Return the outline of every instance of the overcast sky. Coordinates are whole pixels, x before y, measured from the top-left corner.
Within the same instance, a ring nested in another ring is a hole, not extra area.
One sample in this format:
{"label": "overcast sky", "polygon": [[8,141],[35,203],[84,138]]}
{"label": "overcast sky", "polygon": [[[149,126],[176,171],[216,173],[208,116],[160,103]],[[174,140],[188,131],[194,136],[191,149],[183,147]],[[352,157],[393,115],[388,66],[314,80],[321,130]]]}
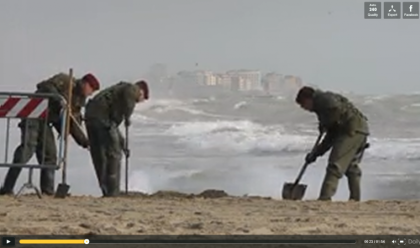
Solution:
{"label": "overcast sky", "polygon": [[0,78],[3,90],[20,88],[33,89],[33,84],[58,71],[65,71],[72,66],[78,76],[88,71],[96,73],[105,84],[111,84],[121,80],[138,80],[151,64],[158,62],[166,63],[171,71],[195,69],[195,62],[199,64],[198,68],[219,71],[234,69],[259,69],[265,72],[272,71],[300,75],[307,83],[313,83],[325,88],[365,93],[380,93],[420,91],[420,20],[364,20],[364,1],[356,0],[304,0],[99,0],[35,0],[1,0],[0,5]]}

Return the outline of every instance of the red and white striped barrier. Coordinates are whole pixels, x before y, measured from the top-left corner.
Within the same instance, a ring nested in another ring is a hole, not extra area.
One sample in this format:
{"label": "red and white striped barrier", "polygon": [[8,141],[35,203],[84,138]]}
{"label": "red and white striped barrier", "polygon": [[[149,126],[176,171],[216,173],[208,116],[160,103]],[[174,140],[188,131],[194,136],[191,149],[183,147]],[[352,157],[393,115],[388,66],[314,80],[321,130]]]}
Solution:
{"label": "red and white striped barrier", "polygon": [[28,98],[24,97],[4,96],[0,96],[0,118],[34,118],[41,119],[46,118],[48,110],[48,98]]}

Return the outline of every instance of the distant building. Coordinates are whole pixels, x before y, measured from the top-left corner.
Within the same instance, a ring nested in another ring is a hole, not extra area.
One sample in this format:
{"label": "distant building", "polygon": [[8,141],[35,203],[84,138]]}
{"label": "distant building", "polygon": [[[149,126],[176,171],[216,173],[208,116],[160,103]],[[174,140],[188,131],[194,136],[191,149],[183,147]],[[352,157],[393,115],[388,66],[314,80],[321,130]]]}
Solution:
{"label": "distant building", "polygon": [[193,73],[196,79],[196,83],[199,85],[205,85],[206,77],[206,72],[204,71],[194,71]]}
{"label": "distant building", "polygon": [[232,84],[236,85],[230,88],[236,88],[240,91],[259,90],[261,89],[261,72],[257,70],[231,70],[233,71],[228,71],[227,74],[231,76],[232,80]]}
{"label": "distant building", "polygon": [[230,87],[229,86],[230,90],[236,91],[240,91],[244,89],[241,89],[241,78],[237,76],[230,76],[231,80]]}
{"label": "distant building", "polygon": [[181,71],[177,73],[175,81],[175,86],[180,87],[181,87],[198,84],[198,80],[197,77],[194,72],[188,71]]}
{"label": "distant building", "polygon": [[[260,70],[232,70],[225,73],[215,73],[211,71],[201,70],[195,71],[179,71],[175,77],[165,77],[169,89],[181,88],[185,91],[188,87],[192,91],[199,89],[202,90],[204,86],[218,87],[228,89],[235,91],[248,91],[263,90],[270,94],[277,94],[286,95],[295,94],[300,87],[302,87],[302,80],[300,77],[292,75],[284,75],[274,72],[266,73],[262,78]],[[154,65],[152,72],[155,75],[163,75],[165,72],[165,67],[160,65]]]}
{"label": "distant building", "polygon": [[286,75],[284,78],[284,83],[283,90],[286,94],[291,95],[293,95],[297,93],[297,92],[303,85],[302,79],[300,77],[291,75]]}
{"label": "distant building", "polygon": [[216,84],[228,89],[231,87],[232,80],[231,76],[225,73],[220,73],[215,75],[216,79]]}
{"label": "distant building", "polygon": [[294,88],[298,88],[302,87],[303,84],[301,78],[297,76],[287,75],[284,78],[284,80],[285,86]]}
{"label": "distant building", "polygon": [[232,82],[232,80],[231,76],[225,73],[223,74],[222,74],[221,78],[221,82],[223,86],[227,87],[231,87],[230,86]]}
{"label": "distant building", "polygon": [[210,71],[182,71],[177,74],[178,81],[182,81],[184,85],[185,84],[190,84],[205,86],[213,86],[217,85],[217,77]]}
{"label": "distant building", "polygon": [[265,74],[262,80],[262,84],[263,90],[267,93],[277,93],[281,92],[284,84],[284,79],[283,75],[278,73],[272,72]]}
{"label": "distant building", "polygon": [[217,79],[213,72],[209,71],[202,71],[203,81],[203,85],[209,86],[213,86],[217,85]]}

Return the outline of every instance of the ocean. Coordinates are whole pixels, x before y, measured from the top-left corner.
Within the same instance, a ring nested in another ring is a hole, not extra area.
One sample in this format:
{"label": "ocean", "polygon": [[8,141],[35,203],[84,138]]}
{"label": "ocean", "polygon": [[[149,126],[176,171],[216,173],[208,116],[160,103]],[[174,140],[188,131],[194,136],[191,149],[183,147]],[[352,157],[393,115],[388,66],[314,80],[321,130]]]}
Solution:
{"label": "ocean", "polygon": [[[177,99],[168,97],[157,99],[138,105],[132,118],[129,138],[131,154],[129,161],[129,190],[153,193],[163,189],[191,193],[198,193],[206,189],[216,189],[223,190],[232,195],[254,195],[280,198],[283,183],[294,181],[304,161],[304,156],[311,148],[317,137],[317,117],[300,109],[292,99],[277,97],[265,97],[230,95],[226,95]],[[371,146],[366,152],[361,166],[363,170],[363,200],[380,199],[417,199],[420,195],[420,182],[417,177],[420,176],[420,94],[413,94],[403,95],[364,96],[351,94],[346,94],[368,117],[372,134],[369,139]],[[69,157],[68,179],[72,194],[101,195],[88,152],[78,147],[72,140]],[[327,155],[308,168],[301,182],[309,185],[304,199],[317,199],[326,166]],[[10,138],[9,161],[20,138],[16,120],[11,123]],[[347,179],[343,177],[334,200],[346,200],[348,196]],[[19,179],[15,191],[27,180],[27,171],[23,171]],[[124,162],[123,160],[121,188],[124,188]],[[0,181],[4,178],[6,169],[0,168]],[[0,144],[0,156],[4,157],[4,144]],[[34,178],[36,185],[40,181],[37,171]],[[57,172],[56,181],[60,182],[61,174]],[[0,135],[4,140],[5,131]],[[31,162],[35,163],[34,157]],[[3,122],[1,128],[5,127]]]}

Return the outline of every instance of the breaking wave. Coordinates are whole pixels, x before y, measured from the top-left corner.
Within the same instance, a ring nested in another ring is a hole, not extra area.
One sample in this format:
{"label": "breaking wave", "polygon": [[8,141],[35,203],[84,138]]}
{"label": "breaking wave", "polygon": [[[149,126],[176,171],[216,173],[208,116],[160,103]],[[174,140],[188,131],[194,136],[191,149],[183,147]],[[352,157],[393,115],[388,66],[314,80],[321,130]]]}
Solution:
{"label": "breaking wave", "polygon": [[[308,152],[311,148],[316,137],[313,135],[304,135],[297,133],[289,133],[282,125],[266,126],[249,121],[225,121],[203,122],[199,122],[190,122],[173,124],[166,132],[169,135],[176,136],[179,142],[187,146],[191,149],[205,149],[227,151],[241,153],[258,153],[262,155],[285,153],[301,153]],[[366,152],[366,157],[387,160],[415,160],[420,159],[420,139],[401,139],[378,138],[372,137],[370,140],[371,146]]]}
{"label": "breaking wave", "polygon": [[239,109],[244,108],[249,104],[245,101],[242,101],[234,105],[234,109]]}
{"label": "breaking wave", "polygon": [[214,101],[211,99],[195,99],[190,102],[185,102],[178,100],[161,100],[153,101],[149,103],[145,104],[138,109],[142,115],[148,116],[152,116],[158,118],[173,118],[174,121],[181,119],[187,120],[192,118],[196,119],[201,117],[208,118],[232,118],[232,116],[222,115],[224,114],[211,113],[201,109],[195,106],[196,105],[208,104]]}

